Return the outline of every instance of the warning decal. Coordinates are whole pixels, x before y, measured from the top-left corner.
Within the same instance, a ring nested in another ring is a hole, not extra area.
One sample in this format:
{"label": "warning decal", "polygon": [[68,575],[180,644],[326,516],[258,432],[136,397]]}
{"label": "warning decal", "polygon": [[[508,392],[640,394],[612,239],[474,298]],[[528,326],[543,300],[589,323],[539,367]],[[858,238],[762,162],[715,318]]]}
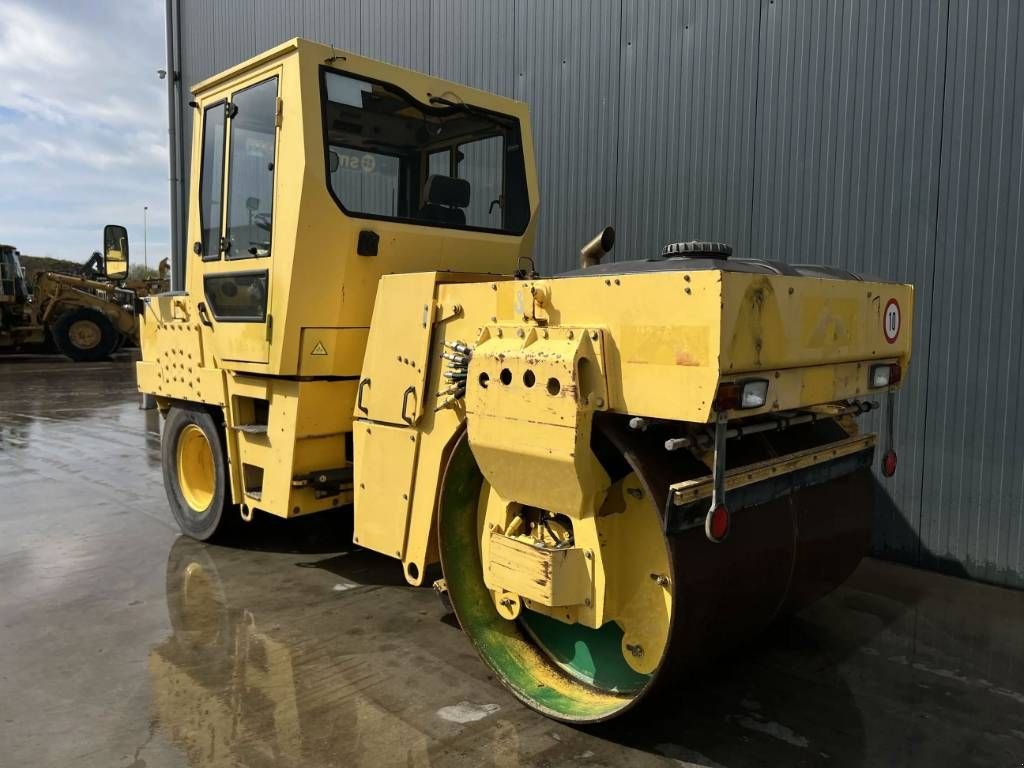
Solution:
{"label": "warning decal", "polygon": [[311,356],[326,356],[327,352],[322,342],[318,341],[311,352]]}
{"label": "warning decal", "polygon": [[883,331],[887,342],[891,344],[897,340],[900,331],[901,319],[901,311],[898,303],[895,298],[890,298],[886,304],[883,316]]}

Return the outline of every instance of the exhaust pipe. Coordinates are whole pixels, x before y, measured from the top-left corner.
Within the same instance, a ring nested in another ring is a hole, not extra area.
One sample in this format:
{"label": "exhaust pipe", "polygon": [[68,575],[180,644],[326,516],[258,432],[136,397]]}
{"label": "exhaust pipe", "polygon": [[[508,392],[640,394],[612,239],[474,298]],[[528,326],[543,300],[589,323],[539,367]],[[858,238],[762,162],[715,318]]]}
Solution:
{"label": "exhaust pipe", "polygon": [[607,226],[580,250],[580,266],[585,269],[600,264],[602,258],[612,250],[615,242],[615,231],[613,227]]}

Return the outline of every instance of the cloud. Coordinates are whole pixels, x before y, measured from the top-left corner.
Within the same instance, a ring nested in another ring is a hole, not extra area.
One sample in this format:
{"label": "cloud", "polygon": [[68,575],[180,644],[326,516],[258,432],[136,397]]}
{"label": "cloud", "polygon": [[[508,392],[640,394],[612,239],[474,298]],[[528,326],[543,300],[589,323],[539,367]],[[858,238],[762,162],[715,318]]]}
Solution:
{"label": "cloud", "polygon": [[86,4],[64,0],[4,0],[0,5],[0,241],[13,243],[24,253],[82,260],[99,245],[103,224],[115,222],[127,225],[141,257],[143,206],[149,206],[149,264],[169,254],[167,111],[165,83],[157,78],[156,69],[165,68],[164,7],[162,0],[95,0]]}

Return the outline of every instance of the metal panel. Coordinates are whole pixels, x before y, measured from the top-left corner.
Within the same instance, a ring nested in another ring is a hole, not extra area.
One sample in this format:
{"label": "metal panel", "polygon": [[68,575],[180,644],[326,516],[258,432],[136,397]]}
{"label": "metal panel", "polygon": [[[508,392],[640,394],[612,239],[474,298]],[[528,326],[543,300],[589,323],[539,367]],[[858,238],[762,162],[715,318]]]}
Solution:
{"label": "metal panel", "polygon": [[579,247],[605,226],[615,220],[617,130],[619,110],[618,87],[618,52],[621,8],[614,0],[565,0],[555,3],[517,3],[515,24],[516,98],[529,103],[533,120],[534,143],[541,189],[541,209],[536,250],[537,265],[545,272],[560,272],[577,266]]}
{"label": "metal panel", "polygon": [[[181,79],[182,83],[181,130],[180,134],[183,170],[182,183],[184,189],[188,190],[193,124],[193,109],[188,106],[191,86],[205,77],[217,71],[215,59],[216,37],[214,26],[215,9],[212,5],[194,0],[180,0],[181,38]],[[187,217],[188,205],[186,192],[182,216]],[[187,234],[187,228],[183,222],[181,231]]]}
{"label": "metal panel", "polygon": [[[896,446],[901,468],[893,480],[879,479],[874,538],[875,551],[915,563],[919,555],[918,525],[922,512],[920,491],[925,459],[920,438],[924,434],[934,241],[934,217],[938,185],[946,24],[945,7],[930,0],[899,0],[887,3],[849,3],[833,0],[762,1],[759,48],[759,75],[750,252],[756,258],[828,264],[879,277],[915,283],[916,291],[914,360],[909,380],[896,403]],[[880,429],[886,424],[883,416],[861,420],[866,429]]]}
{"label": "metal panel", "polygon": [[477,0],[435,0],[431,3],[430,32],[429,37],[431,44],[429,72],[436,76],[510,97],[514,96],[516,79],[514,35],[515,3],[482,3]]}
{"label": "metal panel", "polygon": [[1024,9],[1019,2],[956,2],[950,6],[942,144],[942,172],[937,209],[936,274],[930,343],[931,357],[927,390],[928,411],[924,436],[927,473],[922,486],[922,564],[1000,583],[1024,586],[1024,344],[1021,340],[1024,311],[1024,157]]}
{"label": "metal panel", "polygon": [[[252,15],[259,21],[253,27],[254,45],[257,52],[271,48],[294,37],[304,35],[304,12],[305,0],[291,0],[287,3],[276,0],[252,0]],[[225,15],[221,17],[226,23],[232,17]]]}
{"label": "metal panel", "polygon": [[[205,72],[201,77],[206,77],[233,66],[239,62],[251,57],[264,48],[256,38],[257,29],[263,27],[259,6],[254,0],[220,0],[213,18],[213,27],[215,34],[215,44],[210,52],[213,56],[214,65],[209,72]],[[198,80],[191,80],[187,86],[194,84]],[[256,24],[258,18],[261,23]]]}
{"label": "metal panel", "polygon": [[[527,0],[294,0],[181,0],[182,77],[187,86],[276,42],[298,34],[529,102],[542,192],[536,263],[547,274],[574,267],[580,244],[609,222],[619,230],[615,259],[654,257],[665,242],[699,237],[733,242],[740,255],[838,265],[869,274],[916,283],[915,360],[895,413],[900,469],[894,481],[880,480],[874,549],[881,554],[995,582],[1024,586],[1024,348],[1023,344],[1024,258],[1024,59],[1024,9],[1015,0],[656,0],[565,0],[554,4]],[[192,111],[184,106],[183,147],[187,164]],[[864,425],[878,430],[885,422],[875,417]]]}
{"label": "metal panel", "polygon": [[430,5],[416,0],[361,0],[362,17],[360,45],[358,51],[363,55],[387,61],[394,64],[422,71],[429,70],[431,37],[424,32],[430,28]]}
{"label": "metal panel", "polygon": [[359,51],[361,43],[361,32],[363,24],[361,4],[349,0],[341,3],[337,0],[302,0],[303,16],[303,35],[315,41],[334,46],[341,49]]}
{"label": "metal panel", "polygon": [[745,0],[699,0],[652,2],[627,0],[623,10],[620,75],[621,100],[615,225],[620,235],[616,259],[655,258],[664,243],[693,239],[716,239],[735,244],[740,255],[749,250],[750,180],[752,175],[759,6]]}

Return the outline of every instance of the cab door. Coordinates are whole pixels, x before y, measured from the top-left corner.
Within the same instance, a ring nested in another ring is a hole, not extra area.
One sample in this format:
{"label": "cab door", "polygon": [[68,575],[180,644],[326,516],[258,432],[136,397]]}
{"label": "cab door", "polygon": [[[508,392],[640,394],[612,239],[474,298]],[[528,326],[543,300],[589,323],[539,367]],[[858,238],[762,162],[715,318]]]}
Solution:
{"label": "cab door", "polygon": [[189,282],[197,297],[200,321],[210,329],[208,336],[218,360],[265,364],[270,358],[272,319],[270,312],[274,232],[275,167],[278,148],[279,114],[279,74],[264,73],[217,96],[203,108],[202,153],[199,190],[200,235],[192,247],[199,260],[201,280]]}

